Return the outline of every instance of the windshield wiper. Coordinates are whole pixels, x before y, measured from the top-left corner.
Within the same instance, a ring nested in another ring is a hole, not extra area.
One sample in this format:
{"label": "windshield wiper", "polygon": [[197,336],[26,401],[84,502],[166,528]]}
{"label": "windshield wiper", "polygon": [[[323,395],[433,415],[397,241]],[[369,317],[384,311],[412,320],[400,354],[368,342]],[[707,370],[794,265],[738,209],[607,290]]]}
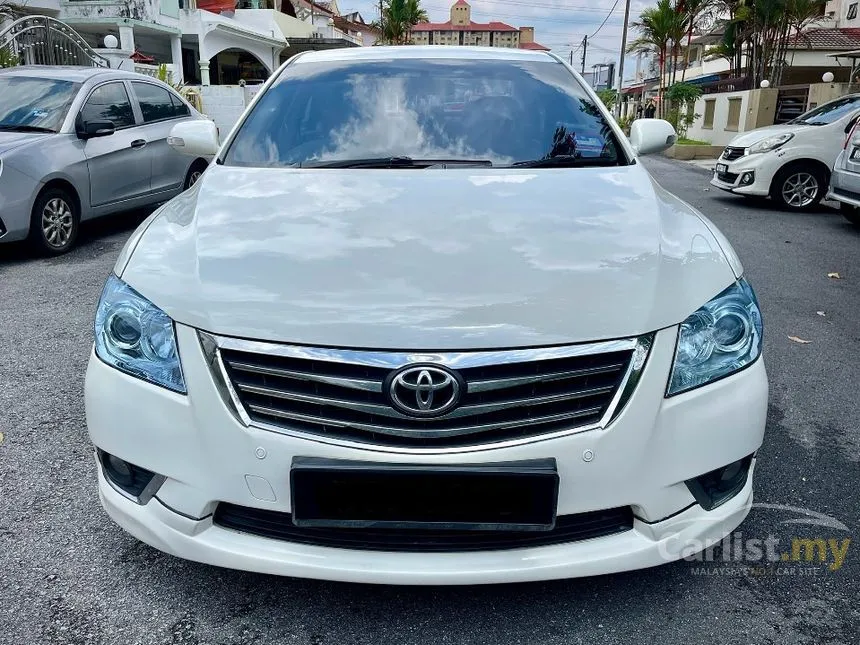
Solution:
{"label": "windshield wiper", "polygon": [[44,127],[20,124],[4,124],[0,123],[0,131],[36,132],[55,133],[56,130]]}
{"label": "windshield wiper", "polygon": [[405,156],[393,156],[391,157],[366,158],[324,161],[320,160],[310,160],[299,164],[303,168],[426,168],[436,166],[442,167],[467,165],[472,166],[493,166],[491,160],[475,159],[415,159]]}
{"label": "windshield wiper", "polygon": [[600,167],[615,166],[619,165],[618,160],[604,157],[577,157],[569,155],[558,155],[556,156],[532,160],[515,162],[509,167],[519,168],[560,167]]}

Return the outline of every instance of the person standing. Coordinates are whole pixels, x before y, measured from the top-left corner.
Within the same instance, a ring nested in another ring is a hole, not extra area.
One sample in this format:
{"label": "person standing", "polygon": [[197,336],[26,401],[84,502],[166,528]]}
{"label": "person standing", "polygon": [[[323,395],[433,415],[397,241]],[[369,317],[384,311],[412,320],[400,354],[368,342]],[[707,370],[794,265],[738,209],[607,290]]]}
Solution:
{"label": "person standing", "polygon": [[636,109],[635,114],[635,118],[637,119],[641,119],[643,115],[643,107],[641,103],[638,103]]}
{"label": "person standing", "polygon": [[656,106],[653,101],[649,101],[644,110],[645,117],[650,119],[655,117],[656,111]]}

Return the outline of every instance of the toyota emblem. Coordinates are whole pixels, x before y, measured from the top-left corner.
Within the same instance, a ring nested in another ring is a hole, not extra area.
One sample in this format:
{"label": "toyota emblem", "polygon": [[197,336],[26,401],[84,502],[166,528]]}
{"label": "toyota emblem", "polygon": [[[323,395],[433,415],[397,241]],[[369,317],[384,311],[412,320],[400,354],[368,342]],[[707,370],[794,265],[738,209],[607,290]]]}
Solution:
{"label": "toyota emblem", "polygon": [[390,381],[388,392],[391,403],[395,409],[407,415],[423,417],[440,416],[452,410],[459,401],[461,390],[460,379],[453,373],[443,368],[427,365],[407,367],[396,373]]}

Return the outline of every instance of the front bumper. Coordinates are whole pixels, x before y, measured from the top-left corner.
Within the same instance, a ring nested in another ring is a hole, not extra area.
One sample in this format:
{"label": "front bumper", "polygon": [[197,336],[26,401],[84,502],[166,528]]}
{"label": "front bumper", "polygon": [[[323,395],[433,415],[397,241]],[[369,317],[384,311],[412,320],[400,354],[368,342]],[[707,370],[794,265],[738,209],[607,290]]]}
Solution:
{"label": "front bumper", "polygon": [[[697,505],[685,481],[754,453],[763,439],[768,387],[763,361],[709,386],[667,399],[664,394],[673,356],[677,329],[659,331],[638,387],[620,415],[606,428],[505,447],[484,446],[423,452],[343,445],[310,437],[289,436],[243,425],[230,413],[213,380],[194,330],[177,324],[177,336],[189,395],[179,395],[127,376],[91,357],[86,384],[87,422],[95,446],[166,478],[152,499],[143,506],[119,494],[99,471],[100,500],[110,516],[133,536],[168,553],[209,564],[283,575],[361,582],[409,584],[465,584],[552,579],[614,572],[651,566],[676,559],[728,534],[744,519],[752,502],[752,469],[743,489],[729,501],[709,513]],[[636,517],[632,531],[572,543],[508,550],[459,553],[420,553],[354,550],[284,542],[227,529],[214,524],[212,515],[219,502],[283,512],[290,512],[289,468],[294,456],[426,464],[485,463],[555,457],[560,481],[557,513],[562,516],[629,505]]]}
{"label": "front bumper", "polygon": [[[765,196],[769,195],[773,177],[781,164],[776,162],[773,152],[764,153],[746,156],[730,161],[720,158],[714,163],[727,165],[726,173],[717,173],[716,168],[710,184],[723,190],[737,194],[755,196]],[[742,186],[742,178],[746,172],[754,173],[754,182]]]}

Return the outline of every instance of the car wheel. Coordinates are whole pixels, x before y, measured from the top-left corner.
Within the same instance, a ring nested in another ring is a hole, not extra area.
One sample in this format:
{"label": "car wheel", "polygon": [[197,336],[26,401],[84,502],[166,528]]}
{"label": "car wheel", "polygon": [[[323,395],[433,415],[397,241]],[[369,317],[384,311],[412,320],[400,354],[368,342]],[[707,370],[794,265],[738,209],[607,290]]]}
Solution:
{"label": "car wheel", "polygon": [[771,197],[785,208],[791,210],[805,210],[816,206],[822,199],[826,190],[826,180],[821,171],[813,166],[806,164],[793,164],[782,169],[777,173],[772,186]]}
{"label": "car wheel", "polygon": [[78,233],[80,218],[76,201],[69,192],[60,188],[50,188],[40,193],[35,202],[31,218],[30,237],[31,241],[41,252],[51,255],[58,255],[67,252],[75,243]]}
{"label": "car wheel", "polygon": [[183,190],[186,190],[193,186],[199,179],[207,167],[206,163],[198,160],[194,162],[188,172],[184,183]]}
{"label": "car wheel", "polygon": [[840,203],[840,211],[845,218],[852,224],[856,226],[860,226],[860,208],[843,203]]}

